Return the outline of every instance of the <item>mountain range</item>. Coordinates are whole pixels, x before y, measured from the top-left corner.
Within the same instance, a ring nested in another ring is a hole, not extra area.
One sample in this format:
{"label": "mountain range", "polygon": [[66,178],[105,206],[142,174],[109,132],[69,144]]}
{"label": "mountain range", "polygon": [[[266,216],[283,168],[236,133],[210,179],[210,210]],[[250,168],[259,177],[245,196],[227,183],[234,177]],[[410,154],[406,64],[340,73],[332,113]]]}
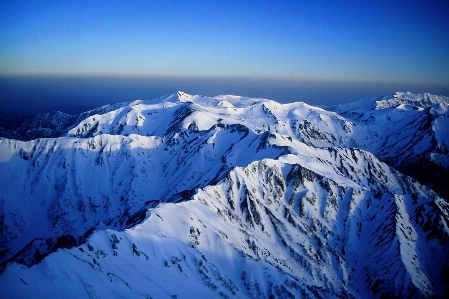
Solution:
{"label": "mountain range", "polygon": [[340,105],[315,107],[302,102],[283,104],[270,100],[227,95],[208,97],[179,92],[153,99],[108,105],[77,115],[56,112],[23,117],[0,116],[0,292],[3,298],[371,298],[442,298],[449,295],[449,124],[449,97],[402,92]]}

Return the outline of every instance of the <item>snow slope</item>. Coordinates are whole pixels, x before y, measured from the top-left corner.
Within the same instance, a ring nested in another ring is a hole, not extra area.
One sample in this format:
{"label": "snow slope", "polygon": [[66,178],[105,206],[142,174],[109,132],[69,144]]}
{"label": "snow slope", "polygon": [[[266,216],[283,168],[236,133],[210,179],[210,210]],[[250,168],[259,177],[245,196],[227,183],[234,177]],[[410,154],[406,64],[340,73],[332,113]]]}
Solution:
{"label": "snow slope", "polygon": [[359,298],[389,296],[411,298],[443,297],[448,291],[449,250],[449,203],[430,188],[396,170],[399,164],[425,158],[447,172],[448,153],[447,114],[448,98],[404,93],[322,109],[302,103],[280,104],[274,101],[233,96],[203,97],[179,93],[150,100],[106,106],[81,114],[61,137],[21,141],[5,138],[0,139],[0,190],[1,256],[0,294],[5,298],[61,298],[211,298]]}

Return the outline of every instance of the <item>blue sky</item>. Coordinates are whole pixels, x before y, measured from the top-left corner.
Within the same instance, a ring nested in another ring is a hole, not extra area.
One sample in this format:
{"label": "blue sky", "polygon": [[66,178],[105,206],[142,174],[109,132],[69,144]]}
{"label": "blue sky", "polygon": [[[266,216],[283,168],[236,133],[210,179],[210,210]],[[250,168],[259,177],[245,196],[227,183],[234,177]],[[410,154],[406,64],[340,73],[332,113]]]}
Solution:
{"label": "blue sky", "polygon": [[[286,84],[321,82],[334,86],[336,82],[383,86],[393,89],[407,87],[412,91],[417,86],[424,92],[449,92],[449,4],[445,1],[208,1],[167,1],[0,1],[0,74],[1,78],[20,76],[61,77],[86,76],[124,78],[161,78],[185,80],[197,79],[198,87],[186,91],[193,93],[201,88],[201,79],[232,80],[244,79],[250,82],[269,80]],[[2,94],[12,94],[2,80],[0,86]],[[246,95],[252,96],[250,88],[246,87]],[[261,96],[260,91],[255,88],[254,95]],[[174,83],[173,92],[179,89]]]}

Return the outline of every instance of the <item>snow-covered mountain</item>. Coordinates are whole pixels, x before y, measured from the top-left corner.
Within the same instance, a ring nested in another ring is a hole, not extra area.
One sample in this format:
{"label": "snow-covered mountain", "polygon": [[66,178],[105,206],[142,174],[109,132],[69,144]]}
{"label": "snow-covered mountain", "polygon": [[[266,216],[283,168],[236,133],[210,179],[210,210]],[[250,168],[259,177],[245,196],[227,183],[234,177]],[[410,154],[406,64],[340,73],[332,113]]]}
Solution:
{"label": "snow-covered mountain", "polygon": [[449,291],[449,208],[447,183],[449,163],[449,97],[401,93],[330,107],[314,107],[304,103],[281,104],[271,100],[226,96],[206,97],[178,93],[154,99],[109,105],[75,116],[54,113],[35,118],[36,127],[54,129],[56,138],[33,139],[33,125],[16,131],[18,138],[10,134],[0,139],[0,260],[1,264],[0,293],[3,298],[206,298],[349,298],[386,297],[423,298],[444,297]]}

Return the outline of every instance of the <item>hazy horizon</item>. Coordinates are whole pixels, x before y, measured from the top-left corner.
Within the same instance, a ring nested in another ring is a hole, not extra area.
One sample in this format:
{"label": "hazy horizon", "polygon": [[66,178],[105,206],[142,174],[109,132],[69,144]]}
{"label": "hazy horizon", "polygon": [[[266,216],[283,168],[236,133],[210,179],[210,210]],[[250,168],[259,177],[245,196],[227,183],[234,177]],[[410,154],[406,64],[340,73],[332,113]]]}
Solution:
{"label": "hazy horizon", "polygon": [[313,105],[330,105],[355,101],[363,98],[380,96],[398,91],[408,91],[416,93],[428,92],[440,95],[449,95],[449,87],[400,83],[351,82],[267,79],[259,78],[224,78],[142,77],[90,76],[0,76],[0,84],[1,114],[29,114],[43,112],[60,111],[71,114],[77,114],[106,104],[151,99],[162,95],[174,93],[180,90],[190,94],[198,94],[208,96],[213,96],[226,94],[269,99],[284,103],[301,101]]}

